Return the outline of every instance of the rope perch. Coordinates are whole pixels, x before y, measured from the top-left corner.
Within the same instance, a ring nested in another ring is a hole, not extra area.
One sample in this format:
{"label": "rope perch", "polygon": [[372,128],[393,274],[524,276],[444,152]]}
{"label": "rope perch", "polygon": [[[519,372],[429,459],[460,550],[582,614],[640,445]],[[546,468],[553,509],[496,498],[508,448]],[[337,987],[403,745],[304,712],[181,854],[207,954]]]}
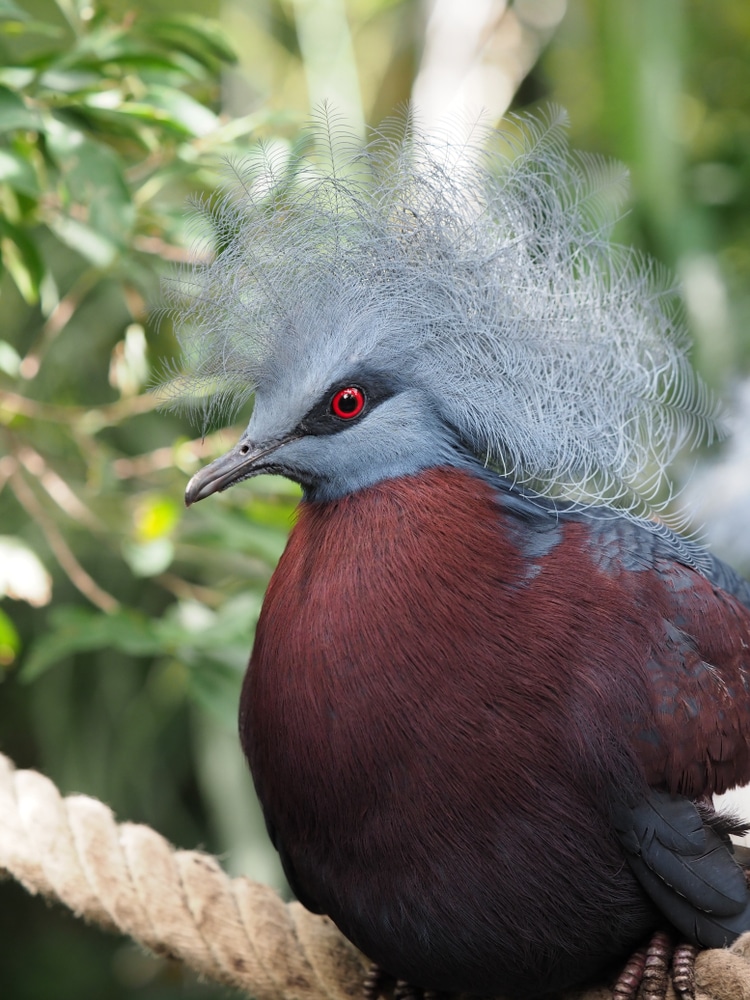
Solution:
{"label": "rope perch", "polygon": [[33,770],[16,770],[8,758],[0,754],[0,872],[7,872],[28,890],[64,904],[85,921],[127,935],[152,952],[180,960],[203,977],[237,988],[259,1000],[347,1000],[359,994],[367,963],[327,919],[310,914],[298,903],[285,904],[273,890],[244,878],[230,879],[214,858],[200,852],[176,850],[161,836],[146,826],[128,823],[117,824],[109,807],[83,794],[63,798],[51,781]]}
{"label": "rope perch", "polygon": [[[29,892],[60,902],[86,921],[129,936],[150,951],[179,960],[205,978],[231,986],[259,1000],[349,1000],[360,995],[368,963],[326,918],[312,915],[297,903],[285,904],[273,890],[244,878],[229,878],[213,857],[194,851],[175,850],[162,836],[146,826],[128,823],[117,824],[109,807],[83,794],[63,798],[50,780],[32,770],[16,770],[12,762],[0,753],[0,871],[18,880]],[[731,949],[702,952],[697,961],[698,997],[716,1000],[750,1000],[750,932],[739,939]],[[568,996],[568,1000],[602,1000],[612,995],[605,986]]]}

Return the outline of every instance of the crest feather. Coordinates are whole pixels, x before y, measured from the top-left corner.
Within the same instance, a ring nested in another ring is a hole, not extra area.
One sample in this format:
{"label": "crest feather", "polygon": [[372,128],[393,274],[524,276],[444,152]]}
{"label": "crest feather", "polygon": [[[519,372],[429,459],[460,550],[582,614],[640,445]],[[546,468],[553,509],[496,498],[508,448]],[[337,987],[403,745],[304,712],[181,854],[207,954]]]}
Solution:
{"label": "crest feather", "polygon": [[172,374],[161,390],[170,401],[197,406],[206,423],[242,404],[259,387],[278,380],[288,365],[311,351],[334,358],[352,356],[413,377],[429,389],[442,416],[481,459],[514,481],[545,495],[570,498],[584,506],[607,502],[638,515],[663,509],[665,471],[679,450],[715,435],[717,406],[690,366],[682,314],[666,273],[647,256],[609,241],[627,189],[627,172],[603,158],[569,151],[565,113],[553,108],[545,117],[511,118],[502,132],[473,124],[462,143],[424,134],[411,110],[388,122],[363,144],[324,108],[297,147],[287,150],[262,145],[235,169],[229,193],[198,205],[199,216],[209,223],[216,249],[210,260],[190,265],[167,285],[167,300],[179,319],[184,368]]}

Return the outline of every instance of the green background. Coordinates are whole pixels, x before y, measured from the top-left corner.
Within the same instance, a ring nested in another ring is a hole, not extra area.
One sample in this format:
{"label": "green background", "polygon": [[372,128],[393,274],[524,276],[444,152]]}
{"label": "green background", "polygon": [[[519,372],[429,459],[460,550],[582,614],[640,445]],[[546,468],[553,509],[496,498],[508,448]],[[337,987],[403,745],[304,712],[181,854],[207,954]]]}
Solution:
{"label": "green background", "polygon": [[[190,254],[186,199],[217,188],[226,158],[237,157],[258,137],[292,142],[310,110],[332,88],[347,93],[347,113],[373,124],[409,98],[425,51],[428,5],[408,0],[276,0],[135,4],[0,0],[0,663],[0,748],[21,767],[37,767],[62,788],[101,797],[124,819],[149,823],[178,845],[221,853],[229,867],[284,888],[275,855],[266,842],[234,731],[237,695],[265,585],[284,544],[298,493],[281,479],[258,479],[186,512],[181,501],[187,477],[234,441],[239,425],[196,439],[197,428],[175,413],[157,412],[147,384],[177,350],[169,316],[156,321],[160,277]],[[745,0],[569,0],[523,0],[504,10],[485,59],[502,71],[523,54],[529,72],[512,74],[515,110],[555,101],[569,109],[573,145],[621,158],[632,171],[633,198],[617,236],[654,254],[674,271],[683,287],[697,365],[734,413],[736,436],[716,457],[701,456],[687,493],[721,553],[750,569],[750,466],[741,458],[750,438],[750,405],[740,410],[750,364],[750,7]],[[69,997],[156,998],[222,996],[224,990],[196,982],[178,966],[147,956],[4,883],[0,885],[0,992],[17,1000]]]}

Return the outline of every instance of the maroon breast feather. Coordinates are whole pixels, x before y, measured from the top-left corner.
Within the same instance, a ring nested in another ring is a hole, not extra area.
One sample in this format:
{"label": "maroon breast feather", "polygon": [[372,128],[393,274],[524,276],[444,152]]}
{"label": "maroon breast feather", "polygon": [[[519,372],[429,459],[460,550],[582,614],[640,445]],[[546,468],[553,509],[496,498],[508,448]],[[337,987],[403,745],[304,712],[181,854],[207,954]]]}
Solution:
{"label": "maroon breast feather", "polygon": [[524,520],[489,482],[455,469],[438,468],[376,485],[331,503],[305,503],[265,599],[242,699],[241,734],[268,823],[295,891],[307,906],[330,914],[348,936],[383,967],[426,987],[491,992],[501,982],[507,995],[530,996],[592,976],[658,925],[657,914],[625,863],[610,818],[612,803],[639,800],[649,785],[698,796],[750,778],[746,741],[749,725],[743,668],[750,642],[750,612],[694,571],[658,552],[638,569],[594,563],[586,518]]}

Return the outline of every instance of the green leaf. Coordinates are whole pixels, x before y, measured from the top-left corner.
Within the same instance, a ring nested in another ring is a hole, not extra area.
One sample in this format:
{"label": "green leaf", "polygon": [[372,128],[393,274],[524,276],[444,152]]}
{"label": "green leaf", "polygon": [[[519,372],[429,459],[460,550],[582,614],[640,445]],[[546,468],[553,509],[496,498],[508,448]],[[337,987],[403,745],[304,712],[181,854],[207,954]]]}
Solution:
{"label": "green leaf", "polygon": [[250,521],[262,526],[277,528],[286,539],[293,523],[295,505],[289,506],[265,503],[260,500],[254,499],[244,506],[244,510]]}
{"label": "green leaf", "polygon": [[98,267],[105,269],[111,266],[117,257],[119,251],[119,247],[85,224],[66,216],[59,216],[50,222],[50,228],[65,245],[74,250],[91,263]]}
{"label": "green leaf", "polygon": [[1,371],[13,378],[18,376],[21,366],[21,357],[13,346],[4,340],[0,340],[0,371]]}
{"label": "green leaf", "polygon": [[205,69],[193,58],[170,47],[162,52],[151,37],[141,38],[137,33],[110,29],[90,33],[66,60],[66,67],[86,68],[106,77],[121,79],[124,70],[174,72],[191,79],[205,79]]}
{"label": "green leaf", "polygon": [[40,117],[36,111],[27,107],[21,97],[5,86],[0,86],[0,132],[6,132],[18,130],[39,130],[41,123]]}
{"label": "green leaf", "polygon": [[286,112],[277,112],[268,108],[262,108],[252,113],[241,117],[236,117],[218,126],[211,136],[212,144],[228,144],[245,137],[263,127],[280,131],[292,124],[298,124],[296,115]]}
{"label": "green leaf", "polygon": [[38,35],[49,38],[60,39],[64,34],[64,32],[59,26],[35,20],[22,21],[17,19],[4,19],[0,18],[0,33],[10,36],[21,36]]}
{"label": "green leaf", "polygon": [[159,538],[148,541],[138,542],[126,540],[122,544],[122,554],[135,576],[146,577],[154,576],[163,572],[169,567],[174,558],[174,545],[168,538]]}
{"label": "green leaf", "polygon": [[0,66],[0,85],[3,85],[12,91],[20,91],[30,86],[35,77],[35,71],[28,67],[10,66],[4,67]]}
{"label": "green leaf", "polygon": [[224,32],[219,24],[199,16],[187,14],[148,22],[149,36],[171,49],[182,51],[191,56],[211,70],[215,68],[216,62],[233,64],[237,62],[237,57]]}
{"label": "green leaf", "polygon": [[217,614],[192,602],[182,602],[171,607],[162,618],[151,619],[128,607],[109,614],[74,605],[61,606],[50,614],[47,630],[39,639],[35,640],[25,659],[20,675],[23,681],[32,681],[56,664],[76,653],[102,649],[115,649],[133,656],[178,656],[181,660],[191,662],[198,670],[207,663],[228,665],[236,674],[244,670],[252,641],[253,630],[260,610],[261,596],[245,594],[227,603]]}
{"label": "green leaf", "polygon": [[288,530],[281,530],[256,524],[249,520],[245,514],[231,508],[228,502],[223,505],[217,504],[210,508],[203,510],[200,525],[196,527],[196,535],[200,544],[208,543],[229,550],[259,557],[270,566],[274,566],[280,557],[286,545]]}
{"label": "green leaf", "polygon": [[75,46],[66,56],[64,60],[66,67],[75,67],[101,65],[106,62],[118,60],[123,53],[133,47],[132,34],[106,20],[95,27],[90,27],[88,31],[77,39]]}
{"label": "green leaf", "polygon": [[47,146],[60,167],[69,202],[79,205],[84,218],[58,218],[50,225],[58,237],[93,263],[102,266],[110,266],[119,250],[125,247],[135,221],[135,211],[118,155],[105,146],[84,137],[81,132],[57,120],[48,131]]}
{"label": "green leaf", "polygon": [[2,260],[25,301],[29,304],[38,302],[40,285],[45,273],[45,266],[36,244],[21,227],[16,226],[0,215],[0,243]]}
{"label": "green leaf", "polygon": [[41,74],[38,85],[54,94],[74,94],[84,92],[102,85],[101,76],[96,73],[79,69],[67,69],[53,68]]}
{"label": "green leaf", "polygon": [[133,72],[137,72],[146,83],[161,81],[149,77],[164,79],[167,76],[173,84],[182,81],[200,79],[204,77],[204,69],[192,58],[179,53],[125,52],[117,58],[117,66],[120,71],[124,69]]}
{"label": "green leaf", "polygon": [[9,667],[13,664],[21,647],[21,642],[20,637],[11,619],[0,608],[0,669]]}
{"label": "green leaf", "polygon": [[[207,654],[214,659],[233,662],[244,669],[262,602],[262,593],[246,592],[225,602],[217,612],[211,612],[202,606],[189,601],[183,601],[171,607],[160,621],[159,626],[164,638],[168,636],[187,655],[191,653],[202,657]],[[240,650],[238,659],[236,649]]]}
{"label": "green leaf", "polygon": [[0,0],[0,20],[11,21],[30,21],[31,15],[15,3],[14,0]]}
{"label": "green leaf", "polygon": [[224,720],[235,718],[242,680],[252,645],[254,631],[262,601],[262,596],[245,593],[224,603],[218,612],[210,612],[204,607],[188,601],[181,602],[169,609],[162,620],[162,628],[175,631],[175,639],[178,643],[178,656],[181,663],[189,666],[188,685],[192,698]]}
{"label": "green leaf", "polygon": [[28,159],[13,150],[0,148],[0,183],[5,183],[15,190],[35,198],[39,196],[40,190],[35,170]]}
{"label": "green leaf", "polygon": [[193,700],[216,716],[223,722],[236,719],[242,684],[243,674],[249,652],[249,645],[245,650],[243,670],[239,670],[233,665],[212,660],[205,660],[198,666],[194,666],[188,673],[188,689]]}
{"label": "green leaf", "polygon": [[218,126],[219,120],[217,115],[188,95],[177,89],[157,85],[149,88],[143,100],[157,109],[161,109],[168,114],[171,121],[180,124],[191,136],[203,136],[211,132]]}
{"label": "green leaf", "polygon": [[75,114],[85,121],[88,127],[102,133],[129,135],[137,139],[145,147],[149,149],[152,143],[142,128],[136,126],[143,125],[168,133],[172,133],[180,138],[193,138],[194,132],[162,108],[141,102],[128,101],[116,109],[102,108],[81,104],[75,109]]}
{"label": "green leaf", "polygon": [[52,612],[47,631],[33,643],[19,676],[25,682],[34,680],[53,666],[75,653],[99,649],[115,649],[135,656],[154,655],[162,651],[164,645],[158,634],[158,623],[134,611],[126,609],[110,614],[106,614],[75,606],[62,606]]}

